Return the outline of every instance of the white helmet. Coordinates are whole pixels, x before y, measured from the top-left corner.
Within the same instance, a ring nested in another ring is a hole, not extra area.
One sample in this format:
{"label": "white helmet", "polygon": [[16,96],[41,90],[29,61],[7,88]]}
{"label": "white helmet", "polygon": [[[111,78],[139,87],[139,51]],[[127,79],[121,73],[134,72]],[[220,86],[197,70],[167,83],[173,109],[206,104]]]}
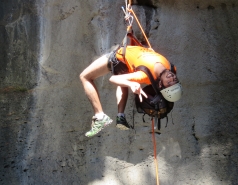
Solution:
{"label": "white helmet", "polygon": [[182,94],[182,87],[180,83],[177,83],[160,91],[165,99],[170,102],[174,102],[179,100],[181,98]]}

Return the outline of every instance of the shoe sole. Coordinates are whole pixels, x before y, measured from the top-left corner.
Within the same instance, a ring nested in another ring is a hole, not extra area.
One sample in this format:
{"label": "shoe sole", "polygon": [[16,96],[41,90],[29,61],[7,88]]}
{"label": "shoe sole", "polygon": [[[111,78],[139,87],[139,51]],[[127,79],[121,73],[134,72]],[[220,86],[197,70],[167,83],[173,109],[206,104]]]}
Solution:
{"label": "shoe sole", "polygon": [[118,124],[115,126],[121,130],[128,130],[131,129],[127,127],[122,124]]}
{"label": "shoe sole", "polygon": [[86,137],[90,138],[94,136],[95,136],[105,128],[110,125],[113,121],[111,118],[109,121],[105,123],[101,130],[98,131],[98,132],[91,136],[88,136],[85,134]]}

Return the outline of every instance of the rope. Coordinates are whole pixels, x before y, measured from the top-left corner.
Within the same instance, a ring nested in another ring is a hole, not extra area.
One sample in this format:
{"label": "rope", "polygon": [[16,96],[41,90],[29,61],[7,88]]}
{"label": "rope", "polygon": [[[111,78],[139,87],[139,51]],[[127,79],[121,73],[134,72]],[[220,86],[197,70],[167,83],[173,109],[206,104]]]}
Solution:
{"label": "rope", "polygon": [[[147,43],[149,47],[150,48],[152,49],[151,45],[141,25],[136,15],[131,6],[131,0],[129,0],[129,4],[127,4],[127,0],[125,0],[126,6],[126,10],[124,10],[123,6],[122,8],[125,15],[125,20],[127,20],[130,27],[132,26],[133,21],[133,17],[135,18],[138,25]],[[133,15],[133,16],[130,14],[131,12]]]}
{"label": "rope", "polygon": [[152,135],[154,150],[154,158],[156,170],[156,177],[157,185],[159,185],[159,179],[158,166],[156,154],[157,153],[156,150],[156,142],[154,128],[154,120],[152,117]]}
{"label": "rope", "polygon": [[[125,15],[125,20],[127,20],[129,25],[128,24],[127,31],[127,36],[130,29],[131,31],[133,20],[133,16],[134,16],[135,20],[136,18],[137,23],[143,34],[144,38],[145,38],[147,43],[149,47],[150,48],[152,49],[150,42],[149,42],[147,37],[137,17],[132,9],[131,4],[131,0],[129,0],[129,4],[127,4],[127,0],[125,0],[126,7],[126,11],[122,6],[123,11]],[[156,179],[157,185],[159,185],[159,181],[158,164],[156,154],[156,143],[154,127],[154,119],[152,119],[152,135],[154,150],[154,158],[156,170]],[[134,14],[132,15],[130,13]],[[134,114],[133,117],[134,119]],[[134,123],[134,120],[133,121]]]}
{"label": "rope", "polygon": [[145,38],[147,43],[150,49],[151,48],[152,48],[150,43],[141,25],[137,17],[132,8],[131,7],[128,11],[132,13],[137,22],[137,23],[143,34],[144,38]]}

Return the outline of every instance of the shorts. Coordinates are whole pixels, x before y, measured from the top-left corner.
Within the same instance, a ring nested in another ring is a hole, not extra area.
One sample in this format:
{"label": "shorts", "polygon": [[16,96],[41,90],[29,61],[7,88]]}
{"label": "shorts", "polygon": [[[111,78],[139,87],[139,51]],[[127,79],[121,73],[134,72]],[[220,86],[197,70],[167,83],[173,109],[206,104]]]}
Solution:
{"label": "shorts", "polygon": [[107,64],[108,69],[112,72],[113,75],[125,74],[129,73],[129,71],[127,65],[116,58],[116,51],[113,51],[105,55],[108,57],[108,66]]}

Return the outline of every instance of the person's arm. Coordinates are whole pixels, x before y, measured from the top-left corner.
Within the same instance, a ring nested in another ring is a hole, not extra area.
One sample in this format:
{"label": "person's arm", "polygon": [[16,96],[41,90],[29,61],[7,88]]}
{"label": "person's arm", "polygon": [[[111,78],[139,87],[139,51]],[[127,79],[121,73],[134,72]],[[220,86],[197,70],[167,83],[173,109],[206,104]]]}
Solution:
{"label": "person's arm", "polygon": [[142,89],[140,83],[136,82],[137,81],[132,81],[135,77],[136,73],[128,73],[130,74],[116,75],[112,75],[110,79],[108,80],[114,84],[119,85],[117,86],[127,87],[131,87],[129,88],[133,91],[132,92],[139,95],[140,101],[142,101],[142,95],[146,97],[147,99],[147,96],[143,90]]}

